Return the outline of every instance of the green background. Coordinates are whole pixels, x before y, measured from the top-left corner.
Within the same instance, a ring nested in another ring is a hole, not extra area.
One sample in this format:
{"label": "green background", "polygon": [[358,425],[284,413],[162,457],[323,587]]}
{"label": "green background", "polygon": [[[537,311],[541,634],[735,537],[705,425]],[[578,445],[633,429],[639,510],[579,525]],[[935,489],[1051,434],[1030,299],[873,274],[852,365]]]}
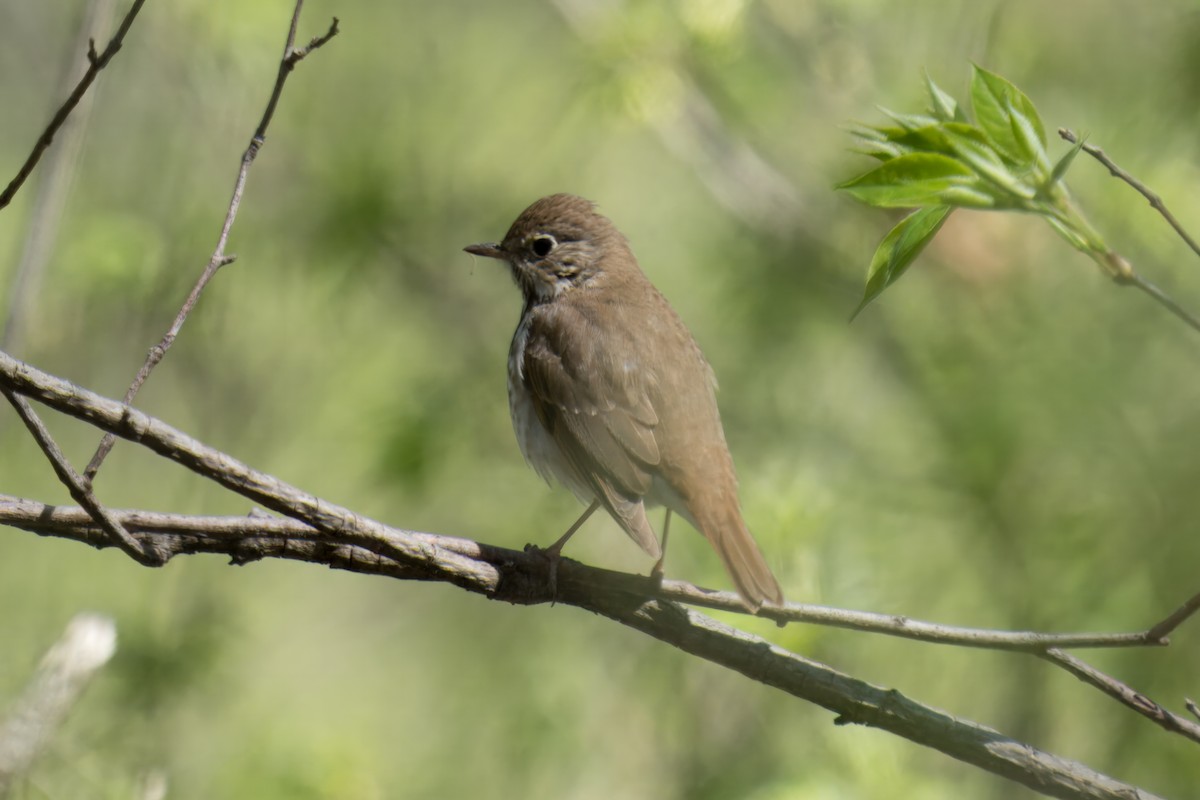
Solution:
{"label": "green background", "polygon": [[[880,121],[877,105],[912,112],[924,107],[923,68],[961,100],[972,60],[1007,77],[1029,94],[1048,126],[1080,130],[1162,194],[1185,224],[1200,221],[1200,7],[1189,1],[940,2],[675,0],[671,2],[308,2],[300,29],[305,41],[340,16],[343,32],[293,73],[250,180],[229,248],[239,259],[217,276],[137,405],[210,444],[316,494],[397,526],[512,546],[553,541],[579,512],[569,492],[548,490],[522,462],[508,423],[504,362],[520,299],[502,266],[461,253],[463,244],[498,238],[525,204],[561,190],[593,198],[629,237],[644,268],[689,324],[719,375],[726,431],[740,474],[745,515],[790,598],[965,625],[1054,631],[1142,629],[1198,589],[1198,407],[1197,336],[1133,290],[1117,288],[1034,217],[957,212],[904,279],[849,325],[873,246],[899,216],[859,206],[831,186],[871,166],[848,150],[847,121]],[[73,613],[94,609],[116,617],[120,645],[18,797],[130,797],[149,774],[165,774],[171,798],[1012,798],[1033,793],[879,731],[832,726],[832,715],[572,608],[503,606],[443,585],[410,584],[281,562],[230,568],[221,557],[188,557],[151,571],[119,554],[6,529],[0,535],[0,699],[14,696]],[[212,251],[240,158],[270,91],[292,5],[282,0],[150,0],[100,81],[54,248],[15,355],[108,396],[119,396]],[[1187,797],[1200,781],[1196,748],[1034,657],[947,648],[796,625],[783,630],[738,618],[737,623],[803,654],[1167,796]],[[0,10],[0,176],[13,174],[58,102],[59,74],[73,52],[83,3],[9,3]],[[1187,306],[1200,309],[1200,265],[1140,198],[1082,155],[1067,179],[1105,239]],[[96,482],[107,505],[195,513],[246,513],[250,505],[129,443],[119,443]],[[1180,629],[1171,648],[1080,654],[1177,711],[1199,691],[1200,628]],[[69,500],[13,413],[0,414],[0,491],[57,503]],[[645,573],[651,564],[609,519],[595,518],[567,551],[584,562]],[[0,218],[0,300],[7,304],[38,174]],[[725,588],[728,581],[704,541],[680,527],[667,575]],[[46,412],[53,431],[79,466],[96,447],[96,431]],[[738,167],[741,146],[758,152],[766,172]],[[713,116],[688,113],[699,95]]]}

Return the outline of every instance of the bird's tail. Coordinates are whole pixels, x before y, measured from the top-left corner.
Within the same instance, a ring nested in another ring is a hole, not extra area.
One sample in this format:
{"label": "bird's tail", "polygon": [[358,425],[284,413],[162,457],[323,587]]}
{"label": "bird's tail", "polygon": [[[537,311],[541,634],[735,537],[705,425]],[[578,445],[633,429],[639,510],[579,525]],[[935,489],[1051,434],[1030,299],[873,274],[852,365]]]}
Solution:
{"label": "bird's tail", "polygon": [[756,610],[768,601],[780,606],[784,603],[783,592],[743,519],[735,497],[724,497],[697,504],[702,507],[691,509],[698,527],[718,553],[742,598]]}

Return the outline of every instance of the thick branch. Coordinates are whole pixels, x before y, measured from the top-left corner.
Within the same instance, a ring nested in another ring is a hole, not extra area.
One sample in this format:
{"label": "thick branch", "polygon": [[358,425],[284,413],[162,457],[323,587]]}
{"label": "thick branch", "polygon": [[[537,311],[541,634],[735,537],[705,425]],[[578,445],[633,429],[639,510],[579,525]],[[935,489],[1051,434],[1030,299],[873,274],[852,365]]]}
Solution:
{"label": "thick branch", "polygon": [[[556,602],[595,612],[691,653],[835,712],[838,724],[863,724],[884,729],[1055,797],[1153,800],[1151,795],[1075,763],[1053,756],[980,725],[959,720],[894,691],[877,687],[790,652],[668,600],[646,598],[650,579],[592,568],[564,558],[558,569]],[[227,553],[238,563],[274,557],[318,563],[355,572],[406,578],[455,580],[449,571],[439,575],[426,569],[416,570],[401,560],[331,537],[296,521],[257,517],[182,517],[144,512],[115,512],[145,545],[165,558],[175,554],[202,552]],[[447,546],[434,548],[445,559],[454,548],[478,566],[478,582],[466,587],[491,598],[517,603],[547,602],[548,566],[542,555],[486,546],[468,541],[422,535],[431,542]],[[57,509],[29,501],[0,499],[0,520],[43,534],[84,541],[97,547],[111,546],[80,509]],[[388,528],[385,538],[402,538],[419,535]]]}
{"label": "thick branch", "polygon": [[[130,439],[251,500],[288,517],[300,520],[340,542],[355,544],[418,566],[429,563],[434,550],[474,558],[477,545],[467,540],[403,531],[408,538],[401,540],[391,535],[394,529],[313,496],[199,442],[155,418],[133,408],[102,397],[0,352],[0,385],[35,398],[60,411],[92,423],[102,429]],[[786,609],[763,608],[760,615],[782,622],[795,621],[838,626],[948,644],[1039,652],[1048,647],[1082,647],[1160,645],[1167,643],[1159,623],[1152,631],[1110,634],[1042,634],[1031,632],[988,631],[937,625],[894,615],[885,615],[790,603]],[[729,611],[744,610],[731,594],[708,592],[686,584],[668,581],[662,587],[661,597]]]}
{"label": "thick branch", "polygon": [[[1148,637],[1148,632],[1053,634],[1019,631],[1002,631],[948,626],[904,617],[790,602],[785,609],[762,608],[758,615],[779,621],[806,623],[895,636],[936,644],[1043,653],[1048,648],[1165,645],[1165,639]],[[162,561],[186,552],[227,552],[229,539],[274,537],[329,542],[338,538],[297,520],[262,515],[213,517],[130,510],[109,510],[128,531],[199,538],[187,548],[171,539],[142,539],[143,545],[152,545],[151,554]],[[44,535],[62,537],[100,546],[107,545],[85,509],[49,506],[36,501],[0,494],[0,522]],[[498,570],[514,560],[525,561],[528,555],[459,538],[400,530],[381,525],[388,541],[414,535],[439,551],[481,560]],[[663,599],[735,613],[747,613],[736,594],[703,589],[687,582],[666,580],[657,589],[648,581],[638,590]],[[343,540],[350,545],[360,540],[349,536]]]}

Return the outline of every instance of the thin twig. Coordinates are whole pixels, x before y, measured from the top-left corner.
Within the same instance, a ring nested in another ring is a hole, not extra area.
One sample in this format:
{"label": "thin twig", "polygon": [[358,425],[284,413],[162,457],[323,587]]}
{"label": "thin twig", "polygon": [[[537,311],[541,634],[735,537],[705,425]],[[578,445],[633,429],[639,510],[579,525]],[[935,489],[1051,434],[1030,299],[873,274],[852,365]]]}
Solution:
{"label": "thin twig", "polygon": [[1189,618],[1200,611],[1200,592],[1192,597],[1163,620],[1155,625],[1148,631],[1148,635],[1157,638],[1165,638]]}
{"label": "thin twig", "polygon": [[1145,293],[1193,329],[1200,331],[1200,319],[1185,309],[1153,283],[1145,279],[1139,274],[1134,273],[1121,282],[1134,286]]}
{"label": "thin twig", "polygon": [[30,154],[16,175],[0,195],[0,210],[8,205],[31,173],[59,130],[80,101],[100,71],[104,69],[121,48],[124,38],[145,1],[134,0],[133,4],[102,53],[96,54],[94,42],[90,43],[88,53],[89,67],[72,92],[51,120],[35,144]]}
{"label": "thin twig", "polygon": [[[151,372],[161,361],[179,333],[205,288],[220,268],[233,262],[236,256],[225,254],[225,248],[240,205],[250,167],[265,142],[266,130],[272,118],[287,77],[297,63],[313,50],[323,45],[338,33],[338,19],[334,18],[327,32],[299,50],[293,47],[303,0],[297,0],[291,20],[288,35],[275,84],[265,111],[241,160],[233,191],[215,248],[209,260],[166,333],[148,352],[146,358],[122,399],[125,404],[131,404]],[[89,484],[93,481],[101,465],[115,443],[115,437],[106,433],[85,469],[84,476]]]}
{"label": "thin twig", "polygon": [[1136,690],[1079,659],[1056,648],[1050,648],[1041,657],[1061,667],[1067,671],[1171,732],[1179,734],[1200,744],[1200,725],[1171,712]]}
{"label": "thin twig", "polygon": [[1195,701],[1190,698],[1185,698],[1185,705],[1189,712],[1199,720],[1200,720],[1200,708]]}
{"label": "thin twig", "polygon": [[[32,209],[25,227],[24,239],[8,296],[8,310],[0,339],[0,349],[18,353],[27,326],[26,321],[35,306],[46,265],[50,258],[88,123],[94,94],[87,94],[80,100],[71,125],[64,128],[58,146],[49,152],[46,162],[37,179]],[[112,16],[114,0],[89,0],[80,25],[70,64],[63,70],[61,92],[67,92],[76,75],[85,70],[88,57],[86,45],[97,30],[106,30]]]}
{"label": "thin twig", "polygon": [[148,566],[156,566],[162,563],[144,551],[117,519],[101,505],[91,490],[71,465],[40,418],[24,397],[5,387],[0,390],[13,406],[51,464],[55,472],[70,494],[104,530],[114,543],[139,563]]}
{"label": "thin twig", "polygon": [[[1106,167],[1112,176],[1122,180],[1145,197],[1153,208],[1162,216],[1193,251],[1200,257],[1200,244],[1190,236],[1166,206],[1160,196],[1132,175],[1117,165],[1101,148],[1084,143],[1082,149]],[[1066,128],[1059,128],[1058,133],[1063,139],[1073,144],[1078,143],[1078,138],[1074,132]]]}
{"label": "thin twig", "polygon": [[[765,605],[756,615],[782,623],[795,622],[842,628],[906,638],[929,643],[997,650],[1019,651],[1039,654],[1048,648],[1108,648],[1154,646],[1165,646],[1169,643],[1165,635],[1157,635],[1153,630],[1117,633],[1044,633],[1028,631],[1006,631],[952,626],[918,620],[901,615],[892,615],[789,602],[783,609]],[[711,592],[688,583],[666,580],[657,596],[693,605],[724,611],[746,613],[736,594],[725,592]]]}
{"label": "thin twig", "polygon": [[[556,602],[600,614],[678,648],[834,712],[836,724],[862,724],[890,732],[1055,797],[1153,800],[1153,795],[969,721],[957,719],[895,691],[874,686],[670,601],[646,598],[651,579],[604,571],[564,559],[560,566]],[[207,534],[188,522],[189,531],[171,535],[139,533],[138,538],[157,537],[165,553],[226,552],[238,564],[270,557],[325,564],[338,569],[408,579],[418,577],[460,583],[461,567],[448,560],[451,550],[436,546],[431,553],[438,571],[416,573],[410,564],[374,550],[320,536],[305,526],[295,531],[312,539],[291,538],[294,522],[248,517],[216,523]],[[458,549],[473,548],[479,582],[460,585],[491,598],[517,603],[545,602],[553,598],[547,591],[549,570],[545,558],[535,554],[478,545],[467,540],[456,540]],[[109,546],[106,538],[87,539],[94,527],[75,510],[28,508],[34,514],[18,524],[43,534],[83,539],[97,546]],[[66,511],[85,525],[76,531],[60,524]],[[121,512],[142,515],[147,525],[167,522],[145,512]],[[240,532],[262,525],[264,536],[242,536]],[[416,535],[392,530],[396,536]]]}

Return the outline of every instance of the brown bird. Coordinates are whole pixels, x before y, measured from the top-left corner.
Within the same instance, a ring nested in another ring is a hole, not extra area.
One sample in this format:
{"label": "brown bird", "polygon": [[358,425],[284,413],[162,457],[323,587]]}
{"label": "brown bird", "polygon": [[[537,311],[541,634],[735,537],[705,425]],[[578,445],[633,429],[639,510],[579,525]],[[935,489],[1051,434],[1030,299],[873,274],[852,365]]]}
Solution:
{"label": "brown bird", "polygon": [[715,548],[743,599],[754,609],[766,602],[783,604],[783,593],[741,516],[735,473],[718,413],[714,374],[688,329],[640,268],[624,235],[585,198],[559,193],[535,201],[513,223],[502,242],[467,246],[466,252],[507,261],[525,300],[508,359],[508,394],[515,433],[526,461],[548,482],[556,480],[570,489],[589,508],[549,550],[553,557],[599,505],[603,506],[640,547],[658,560],[653,573],[661,574],[663,551],[647,519],[646,506],[665,505],[663,549],[672,510],[688,520]]}

